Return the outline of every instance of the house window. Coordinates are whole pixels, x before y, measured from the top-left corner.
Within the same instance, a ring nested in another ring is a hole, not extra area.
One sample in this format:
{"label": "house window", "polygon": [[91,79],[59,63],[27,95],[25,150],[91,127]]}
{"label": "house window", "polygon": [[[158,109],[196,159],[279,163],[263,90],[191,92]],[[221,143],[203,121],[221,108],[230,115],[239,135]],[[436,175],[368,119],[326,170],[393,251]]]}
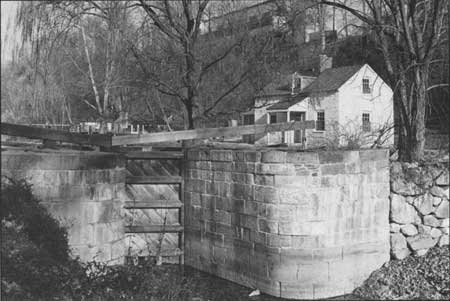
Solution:
{"label": "house window", "polygon": [[272,124],[277,123],[277,118],[276,114],[270,114],[270,119],[269,123]]}
{"label": "house window", "polygon": [[246,125],[253,125],[255,120],[255,119],[253,114],[247,114],[249,115],[244,115],[243,118],[243,124]]}
{"label": "house window", "polygon": [[297,78],[295,78],[294,89],[299,89],[301,86],[301,78],[299,77]]}
{"label": "house window", "polygon": [[368,113],[363,113],[362,116],[362,130],[365,132],[369,132],[371,130],[370,121],[370,114]]}
{"label": "house window", "polygon": [[316,130],[320,131],[324,131],[325,129],[325,114],[322,110],[322,112],[317,112]]}
{"label": "house window", "polygon": [[363,93],[365,94],[369,94],[371,93],[370,82],[368,78],[364,78],[362,79]]}

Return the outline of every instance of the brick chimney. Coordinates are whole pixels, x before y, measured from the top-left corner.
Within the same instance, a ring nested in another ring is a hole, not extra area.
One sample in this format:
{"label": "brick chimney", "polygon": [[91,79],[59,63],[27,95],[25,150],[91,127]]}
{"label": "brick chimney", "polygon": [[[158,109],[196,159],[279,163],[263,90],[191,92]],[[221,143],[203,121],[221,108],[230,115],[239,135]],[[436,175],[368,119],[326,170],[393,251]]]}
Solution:
{"label": "brick chimney", "polygon": [[319,71],[321,74],[324,70],[332,68],[332,64],[333,58],[331,57],[329,57],[325,54],[320,54],[319,57]]}

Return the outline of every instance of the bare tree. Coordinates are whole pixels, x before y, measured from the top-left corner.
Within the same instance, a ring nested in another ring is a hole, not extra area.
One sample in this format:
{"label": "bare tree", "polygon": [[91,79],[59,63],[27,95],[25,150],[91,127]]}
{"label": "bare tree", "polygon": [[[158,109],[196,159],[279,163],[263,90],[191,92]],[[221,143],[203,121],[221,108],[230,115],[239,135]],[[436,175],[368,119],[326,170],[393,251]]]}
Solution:
{"label": "bare tree", "polygon": [[[224,62],[233,56],[234,51],[239,51],[248,37],[245,33],[232,37],[215,38],[214,42],[206,40],[201,34],[201,24],[206,15],[206,9],[210,1],[206,0],[196,1],[189,0],[177,1],[146,1],[142,0],[136,3],[145,13],[153,25],[157,28],[161,41],[159,45],[164,47],[163,54],[164,58],[158,59],[164,63],[159,65],[154,62],[150,67],[144,64],[144,59],[135,47],[134,52],[137,59],[141,62],[141,66],[158,91],[165,95],[173,97],[183,104],[186,114],[186,128],[195,128],[195,120],[209,115],[224,102],[230,99],[233,95],[248,79],[251,74],[251,64],[244,65],[243,61],[234,64],[232,76],[221,81],[221,85],[210,86],[207,95],[204,88],[208,86],[207,81],[211,79],[211,74],[218,74],[218,70],[224,67]],[[148,56],[143,56],[149,61]]]}
{"label": "bare tree", "polygon": [[[429,71],[432,65],[441,62],[442,58],[435,58],[436,50],[442,45],[448,25],[444,17],[448,13],[445,1],[437,0],[420,1],[416,0],[364,0],[368,13],[361,11],[337,1],[331,1],[321,0],[321,3],[338,7],[347,11],[362,20],[372,31],[378,46],[383,55],[390,83],[394,90],[395,100],[395,106],[399,114],[399,159],[406,161],[417,161],[422,159],[424,151],[425,139],[425,114],[429,91],[433,88],[429,84]],[[440,83],[439,87],[448,86],[448,83]]]}

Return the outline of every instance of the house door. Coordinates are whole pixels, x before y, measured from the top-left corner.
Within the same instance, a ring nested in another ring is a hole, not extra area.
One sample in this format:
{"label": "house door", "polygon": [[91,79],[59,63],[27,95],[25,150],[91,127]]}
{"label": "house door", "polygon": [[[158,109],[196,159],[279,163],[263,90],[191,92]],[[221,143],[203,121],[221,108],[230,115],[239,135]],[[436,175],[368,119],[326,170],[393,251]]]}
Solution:
{"label": "house door", "polygon": [[[299,112],[293,111],[291,112],[290,113],[290,121],[305,121],[306,112]],[[303,137],[305,137],[305,130],[295,130],[294,133],[294,143],[303,143]]]}
{"label": "house door", "polygon": [[[285,136],[283,131],[279,131],[281,132],[271,132],[267,133],[268,140],[268,144],[271,145],[285,143]],[[271,112],[273,113],[269,113],[269,123],[271,124],[278,123],[282,123],[287,121],[287,112]]]}
{"label": "house door", "polygon": [[[254,125],[255,123],[255,121],[254,114],[247,114],[243,116],[243,124],[246,125]],[[255,141],[255,135],[253,134],[249,134],[247,135],[243,135],[243,139],[244,143],[253,144]]]}

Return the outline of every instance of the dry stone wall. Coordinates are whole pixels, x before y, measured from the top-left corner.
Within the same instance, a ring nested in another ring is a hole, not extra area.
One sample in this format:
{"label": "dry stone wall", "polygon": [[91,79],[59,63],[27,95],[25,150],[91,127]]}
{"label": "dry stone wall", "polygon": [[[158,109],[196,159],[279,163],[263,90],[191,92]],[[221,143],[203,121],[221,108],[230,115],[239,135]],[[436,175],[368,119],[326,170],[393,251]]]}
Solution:
{"label": "dry stone wall", "polygon": [[303,152],[272,150],[233,150],[197,148],[188,151],[186,164],[185,193],[185,207],[186,213],[185,264],[247,286],[257,288],[271,295],[288,298],[320,298],[341,295],[351,291],[365,280],[372,271],[378,268],[389,259],[389,166],[387,150],[373,150],[326,152]]}
{"label": "dry stone wall", "polygon": [[25,179],[32,184],[33,192],[56,218],[68,229],[69,244],[75,256],[79,256],[82,261],[88,261],[95,260],[111,264],[123,263],[125,249],[124,242],[124,218],[122,213],[125,185],[125,161],[116,154],[94,152],[43,150],[31,150],[16,148],[10,148],[2,151],[1,156],[1,174],[18,179]]}
{"label": "dry stone wall", "polygon": [[397,259],[402,259],[411,254],[418,255],[423,255],[432,247],[436,245],[442,246],[449,244],[449,175],[448,164],[419,166],[416,164],[393,162],[391,164],[391,191],[390,198],[391,202],[390,213],[391,251],[392,258]]}

